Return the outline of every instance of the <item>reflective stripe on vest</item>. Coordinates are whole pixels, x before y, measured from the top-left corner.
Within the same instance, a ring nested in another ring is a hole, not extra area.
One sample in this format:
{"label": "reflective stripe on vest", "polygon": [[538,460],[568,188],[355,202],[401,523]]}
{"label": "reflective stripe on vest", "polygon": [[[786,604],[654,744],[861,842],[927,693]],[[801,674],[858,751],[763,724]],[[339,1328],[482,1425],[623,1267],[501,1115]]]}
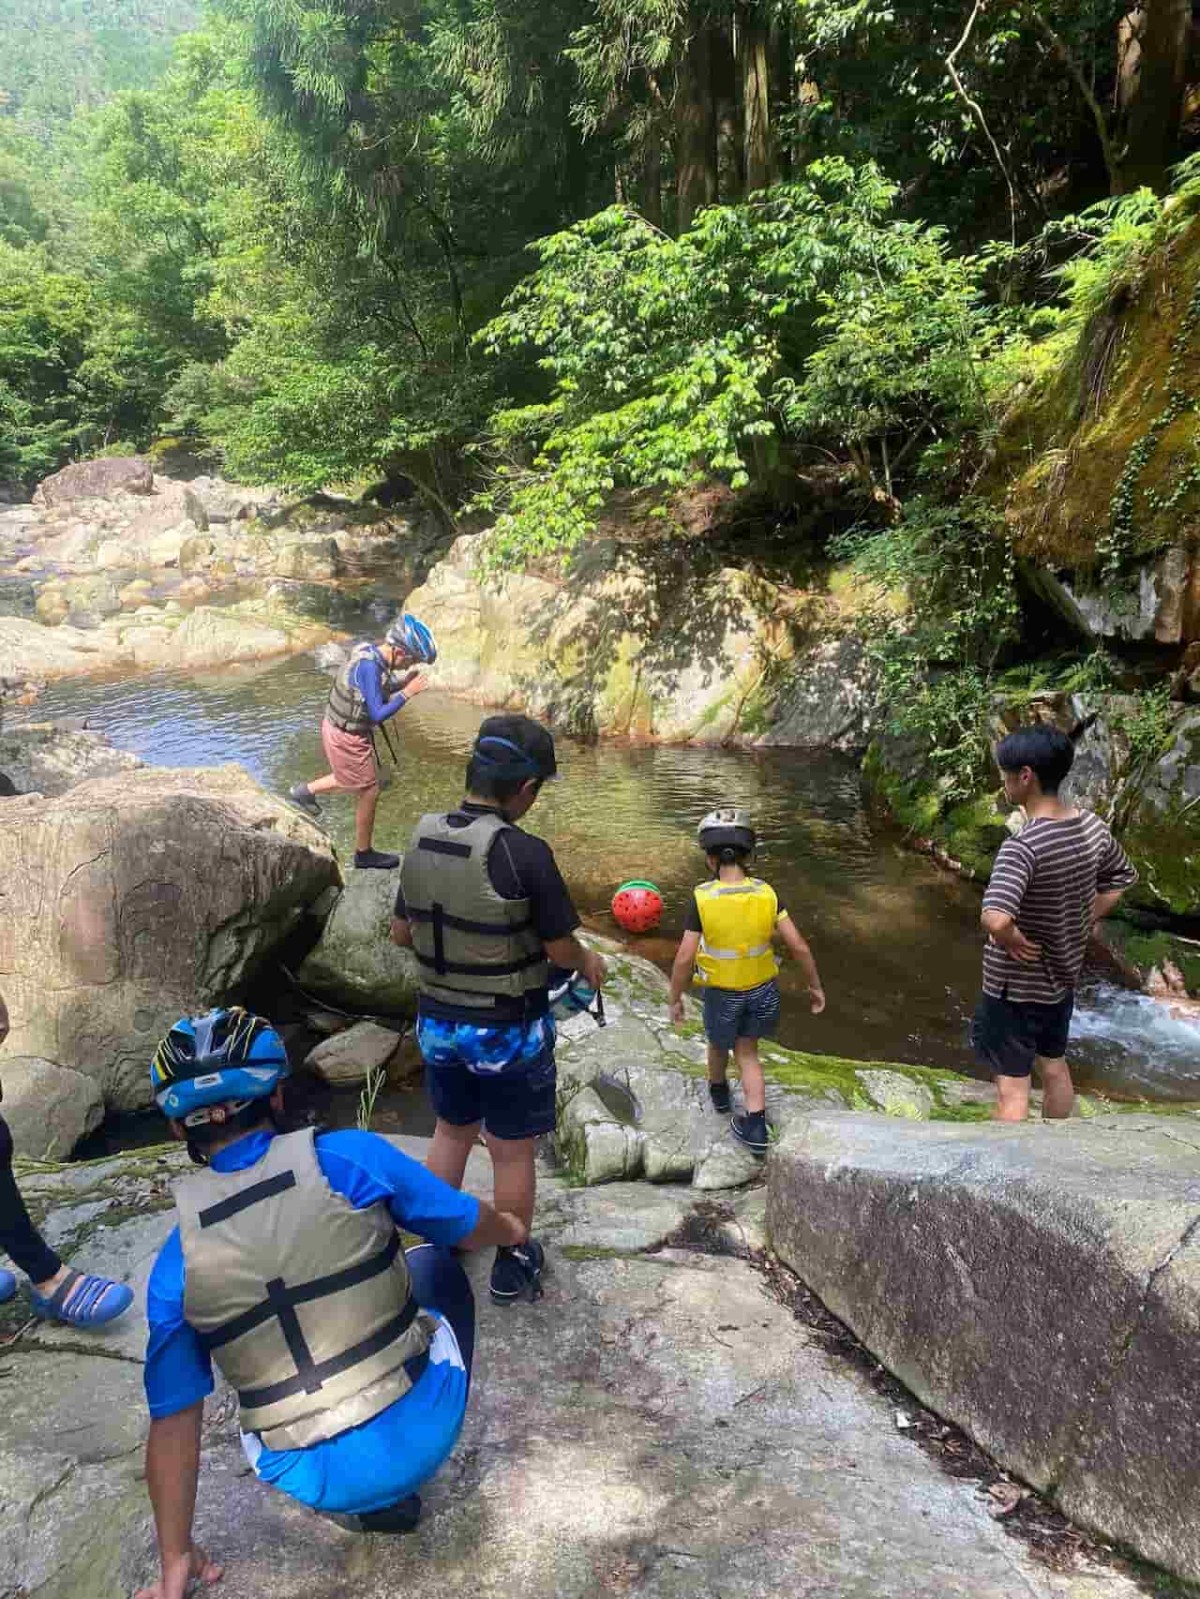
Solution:
{"label": "reflective stripe on vest", "polygon": [[418,822],[402,865],[401,886],[419,971],[420,993],[441,1001],[483,1010],[492,1007],[497,997],[518,998],[546,987],[549,969],[542,943],[533,926],[529,899],[507,900],[494,889],[486,865],[494,839],[511,828],[497,812],[466,818],[466,825],[453,828],[447,815],[426,815]]}
{"label": "reflective stripe on vest", "polygon": [[330,1187],[321,1172],[311,1129],[273,1138],[261,1161],[233,1174],[210,1171],[187,1177],[175,1187],[185,1265],[185,1315],[240,1398],[242,1431],[256,1432],[271,1449],[303,1448],[365,1422],[407,1393],[427,1365],[431,1326],[412,1297],[407,1266],[391,1214],[381,1203],[358,1210]]}
{"label": "reflective stripe on vest", "polygon": [[755,987],[773,978],[779,969],[771,941],[779,906],[773,888],[759,880],[751,879],[739,884],[702,883],[694,892],[703,930],[696,962],[696,982],[715,988],[741,990]]}
{"label": "reflective stripe on vest", "polygon": [[325,718],[340,730],[368,737],[373,727],[364,698],[353,675],[362,660],[374,658],[384,665],[375,645],[361,644],[353,650],[349,659],[338,672],[332,685],[325,713]]}

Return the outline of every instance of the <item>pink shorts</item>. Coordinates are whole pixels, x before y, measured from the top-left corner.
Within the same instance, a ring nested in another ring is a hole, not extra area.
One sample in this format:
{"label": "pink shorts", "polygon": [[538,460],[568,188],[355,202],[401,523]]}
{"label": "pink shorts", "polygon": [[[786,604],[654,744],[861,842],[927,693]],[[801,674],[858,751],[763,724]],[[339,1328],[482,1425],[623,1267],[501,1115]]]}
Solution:
{"label": "pink shorts", "polygon": [[323,746],[333,774],[341,788],[352,791],[362,791],[376,786],[378,780],[374,748],[370,738],[337,728],[327,720],[323,720],[321,729]]}

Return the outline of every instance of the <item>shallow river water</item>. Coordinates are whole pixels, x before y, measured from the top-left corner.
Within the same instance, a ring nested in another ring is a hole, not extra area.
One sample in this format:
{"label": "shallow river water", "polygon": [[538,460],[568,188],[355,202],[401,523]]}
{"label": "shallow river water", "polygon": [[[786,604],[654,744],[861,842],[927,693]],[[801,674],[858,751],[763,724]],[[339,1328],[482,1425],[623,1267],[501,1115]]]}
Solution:
{"label": "shallow river water", "polygon": [[[669,965],[691,887],[706,874],[693,835],[701,815],[721,802],[749,807],[761,839],[758,865],[813,945],[828,992],[828,1010],[820,1019],[809,1015],[797,968],[785,964],[782,1042],[797,1048],[863,1059],[894,1060],[971,1070],[965,1027],[979,987],[979,890],[940,870],[867,815],[854,763],[828,754],[560,742],[561,781],[545,789],[528,822],[552,843],[587,925],[615,934],[608,905],[615,886],[629,877],[650,877],[664,892],[667,912],[657,935],[630,942],[661,965]],[[318,730],[329,680],[307,656],[278,664],[194,676],[166,675],[52,686],[38,706],[47,717],[84,716],[117,744],[158,765],[204,765],[237,761],[277,791],[323,770]],[[1123,1094],[1200,1098],[1200,1030],[1147,999],[1098,986],[1083,995],[1072,1050],[1082,1078]],[[414,820],[425,810],[449,807],[458,797],[468,748],[481,710],[432,690],[406,707],[390,725],[401,761],[380,801],[375,844],[402,849]],[[324,821],[343,850],[352,842],[352,803],[336,796],[324,805]]]}

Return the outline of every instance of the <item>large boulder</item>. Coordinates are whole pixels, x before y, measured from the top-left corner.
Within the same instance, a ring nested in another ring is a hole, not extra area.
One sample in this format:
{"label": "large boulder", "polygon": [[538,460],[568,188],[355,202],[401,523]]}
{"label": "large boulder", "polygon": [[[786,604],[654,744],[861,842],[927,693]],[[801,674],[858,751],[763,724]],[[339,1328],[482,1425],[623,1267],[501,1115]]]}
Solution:
{"label": "large boulder", "polygon": [[328,1002],[382,1014],[408,1016],[415,1014],[417,994],[417,963],[410,951],[400,949],[390,941],[390,924],[399,882],[399,871],[353,871],[324,926],[321,938],[299,969],[298,980],[305,990]]}
{"label": "large boulder", "polygon": [[153,472],[148,460],[136,457],[106,457],[70,465],[43,480],[32,497],[35,505],[48,507],[79,499],[103,498],[108,499],[123,493],[150,494],[153,488]]}
{"label": "large boulder", "polygon": [[84,630],[66,625],[50,628],[27,618],[0,616],[0,676],[20,679],[57,677],[97,671],[118,663],[125,658],[119,639],[104,630]]}
{"label": "large boulder", "polygon": [[67,1159],[80,1139],[99,1125],[104,1113],[103,1095],[95,1078],[44,1060],[2,1052],[0,1056],[0,1083],[3,1089],[2,1113],[11,1130],[17,1153],[36,1159]]}
{"label": "large boulder", "polygon": [[825,1113],[796,1121],[768,1164],[768,1229],[774,1250],[926,1405],[964,1427],[1002,1466],[1056,1498],[1068,1515],[1189,1579],[1200,1578],[1200,1476],[1196,1472],[1197,1417],[1200,1413],[1200,1136],[1192,1122],[1133,1114],[1097,1117],[1089,1123],[965,1126]]}
{"label": "large boulder", "polygon": [[770,728],[756,740],[759,744],[842,750],[852,754],[866,749],[877,712],[875,677],[862,642],[850,636],[827,641],[800,653],[790,667]]}
{"label": "large boulder", "polygon": [[1188,709],[1178,718],[1167,750],[1139,777],[1135,802],[1121,839],[1141,871],[1141,880],[1132,897],[1148,907],[1186,917],[1200,917],[1200,709]]}
{"label": "large boulder", "polygon": [[5,872],[0,880],[0,983],[12,1017],[11,1051],[43,1058],[94,1077],[110,1104],[137,1107],[149,1101],[147,1064],[156,1040],[179,1015],[234,998],[266,957],[340,874],[326,836],[236,767],[194,771],[145,768],[82,784],[59,797],[24,796],[4,801]]}
{"label": "large boulder", "polygon": [[82,782],[138,769],[144,764],[137,756],[114,748],[100,732],[62,728],[50,723],[32,723],[25,725],[0,728],[0,769],[11,779],[17,794],[34,793],[58,795]]}

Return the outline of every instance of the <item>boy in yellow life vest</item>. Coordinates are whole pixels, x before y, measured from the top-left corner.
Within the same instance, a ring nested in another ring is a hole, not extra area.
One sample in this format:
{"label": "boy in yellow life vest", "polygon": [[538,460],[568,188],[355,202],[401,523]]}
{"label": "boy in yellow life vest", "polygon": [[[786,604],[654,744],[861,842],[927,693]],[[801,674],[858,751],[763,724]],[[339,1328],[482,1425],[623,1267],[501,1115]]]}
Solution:
{"label": "boy in yellow life vest", "polygon": [[811,949],[768,884],[749,875],[746,869],[757,841],[747,811],[728,807],[711,812],[698,827],[698,838],[714,877],[696,888],[673,965],[668,1009],[673,1023],[683,1021],[683,992],[693,972],[703,989],[709,1089],[713,1108],[726,1114],[731,1108],[727,1069],[731,1049],[740,1072],[745,1110],[732,1118],[732,1133],[756,1154],[766,1154],[769,1141],[765,1112],[765,1081],[758,1050],[758,1039],[775,1034],[781,1008],[773,940],[776,934],[801,965],[807,979],[812,1014],[822,1013],[826,1000]]}

